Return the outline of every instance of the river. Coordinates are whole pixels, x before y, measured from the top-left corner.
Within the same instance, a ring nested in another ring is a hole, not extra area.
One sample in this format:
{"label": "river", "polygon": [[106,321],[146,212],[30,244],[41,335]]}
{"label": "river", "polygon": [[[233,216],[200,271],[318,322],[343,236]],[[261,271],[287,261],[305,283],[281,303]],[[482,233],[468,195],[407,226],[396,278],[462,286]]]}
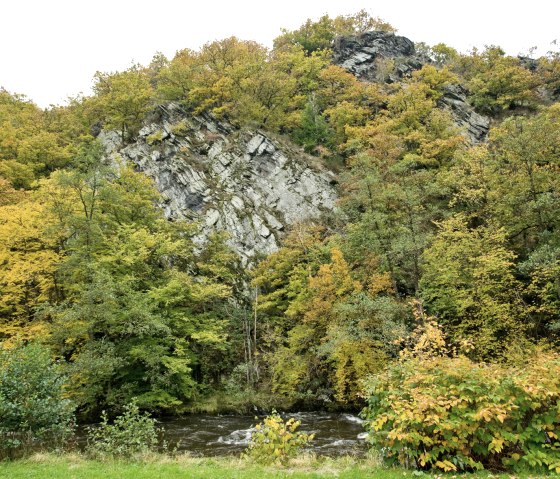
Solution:
{"label": "river", "polygon": [[[164,438],[172,449],[176,447],[178,451],[187,452],[199,456],[217,456],[233,454],[238,454],[246,448],[250,440],[254,425],[261,421],[263,417],[225,415],[221,416],[203,415],[192,415],[182,418],[176,418],[159,421],[159,425],[164,431]],[[312,442],[309,449],[318,455],[333,456],[350,454],[355,455],[363,455],[367,450],[363,422],[359,417],[349,414],[326,413],[320,412],[289,413],[285,418],[292,417],[302,422],[297,430],[315,434],[315,438]]]}

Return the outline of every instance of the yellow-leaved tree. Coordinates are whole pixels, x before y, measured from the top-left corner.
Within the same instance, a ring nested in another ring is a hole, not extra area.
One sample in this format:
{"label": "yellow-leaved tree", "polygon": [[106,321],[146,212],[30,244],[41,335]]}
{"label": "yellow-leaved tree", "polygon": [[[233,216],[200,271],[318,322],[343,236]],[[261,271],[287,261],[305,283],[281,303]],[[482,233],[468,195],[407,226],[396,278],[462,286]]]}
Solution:
{"label": "yellow-leaved tree", "polygon": [[60,293],[56,272],[63,256],[60,242],[62,238],[53,229],[56,220],[46,203],[34,195],[27,194],[25,198],[17,203],[0,206],[0,340],[13,339],[35,339],[46,335],[45,323],[36,319],[36,310],[42,303],[59,299]]}

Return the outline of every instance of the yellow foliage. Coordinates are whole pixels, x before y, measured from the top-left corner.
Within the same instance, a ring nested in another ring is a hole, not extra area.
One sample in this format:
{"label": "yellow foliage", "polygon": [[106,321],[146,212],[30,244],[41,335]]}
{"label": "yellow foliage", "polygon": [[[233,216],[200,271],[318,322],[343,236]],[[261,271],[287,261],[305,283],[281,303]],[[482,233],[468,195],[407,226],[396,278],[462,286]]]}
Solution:
{"label": "yellow foliage", "polygon": [[52,299],[58,294],[55,273],[62,258],[59,248],[58,238],[49,232],[54,220],[49,210],[44,204],[28,199],[17,204],[0,207],[0,290],[2,294],[0,301],[0,317],[4,323],[8,321],[8,326],[3,328],[2,335],[7,336],[21,335],[28,338],[43,332],[42,327],[37,328],[33,322],[36,307],[41,303]]}
{"label": "yellow foliage", "polygon": [[560,425],[557,408],[560,397],[560,358],[558,354],[536,350],[523,365],[508,367],[502,365],[474,363],[465,357],[427,356],[409,357],[368,380],[367,389],[371,396],[367,411],[371,429],[370,438],[375,445],[385,448],[387,456],[405,463],[447,471],[459,469],[466,470],[502,467],[541,469],[555,468],[560,461],[560,445],[556,431]]}
{"label": "yellow foliage", "polygon": [[344,259],[341,251],[334,247],[331,251],[331,263],[322,265],[316,275],[309,280],[309,289],[311,294],[304,318],[305,321],[312,324],[321,331],[325,331],[328,325],[332,320],[332,309],[335,303],[342,298],[351,293],[361,291],[362,287],[359,282],[352,279],[347,262]]}
{"label": "yellow foliage", "polygon": [[352,402],[356,401],[363,396],[363,390],[362,379],[381,370],[386,365],[387,357],[382,345],[377,341],[367,338],[356,339],[348,338],[341,341],[335,341],[334,351],[329,355],[333,365],[331,372],[332,382],[334,386],[336,398],[341,402]]}

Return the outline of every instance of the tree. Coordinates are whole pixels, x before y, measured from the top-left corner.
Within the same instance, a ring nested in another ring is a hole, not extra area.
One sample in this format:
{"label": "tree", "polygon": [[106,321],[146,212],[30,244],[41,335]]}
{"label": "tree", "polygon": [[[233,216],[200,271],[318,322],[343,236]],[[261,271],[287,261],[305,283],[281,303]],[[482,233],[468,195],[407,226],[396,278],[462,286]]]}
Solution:
{"label": "tree", "polygon": [[46,331],[46,324],[35,316],[37,308],[44,302],[56,300],[61,294],[56,275],[58,265],[63,258],[59,246],[62,238],[51,230],[55,220],[45,203],[29,196],[24,200],[17,203],[0,206],[0,289],[1,293],[0,308],[0,339],[5,340],[16,338],[24,340],[35,339],[44,335]]}
{"label": "tree", "polygon": [[5,178],[16,188],[30,188],[34,180],[66,165],[70,159],[72,148],[67,138],[63,138],[49,123],[48,113],[41,110],[23,96],[11,94],[0,88],[0,176]]}
{"label": "tree", "polygon": [[538,82],[534,74],[522,66],[518,58],[506,56],[499,47],[487,47],[485,51],[478,57],[474,55],[475,73],[469,80],[468,86],[472,94],[471,101],[480,111],[490,114],[496,114],[503,110],[511,110],[518,107],[534,108],[537,103],[536,87]]}
{"label": "tree", "polygon": [[192,238],[199,228],[183,222],[168,223],[157,208],[158,196],[150,180],[125,164],[108,166],[103,160],[103,148],[95,142],[87,142],[82,147],[73,168],[53,173],[49,179],[42,180],[37,190],[19,202],[0,207],[0,259],[2,298],[0,310],[2,339],[12,342],[18,338],[36,338],[48,343],[57,356],[68,360],[71,379],[68,394],[78,403],[81,413],[94,415],[102,406],[117,407],[136,396],[143,407],[166,410],[175,408],[192,397],[200,382],[214,380],[213,368],[229,354],[226,341],[232,328],[225,306],[237,282],[235,273],[236,257],[225,247],[223,236],[211,237],[207,244],[194,245]]}
{"label": "tree", "polygon": [[431,246],[423,252],[425,262],[424,271],[420,284],[422,297],[430,314],[437,316],[452,340],[458,343],[462,340],[470,340],[474,346],[474,356],[480,359],[495,359],[500,357],[508,346],[522,339],[527,328],[526,323],[527,315],[522,300],[523,286],[514,276],[514,254],[508,249],[505,230],[492,224],[469,228],[468,218],[459,214],[439,223],[440,229]]}
{"label": "tree", "polygon": [[[276,325],[274,332],[275,341],[271,342],[265,358],[275,392],[290,397],[306,396],[312,393],[317,397],[322,395],[333,396],[339,401],[353,403],[359,400],[361,389],[360,379],[382,368],[390,355],[396,353],[393,346],[395,338],[403,333],[404,320],[401,307],[389,296],[392,292],[390,284],[374,274],[367,278],[368,292],[363,291],[363,285],[351,277],[349,266],[339,250],[335,247],[331,249],[331,260],[320,265],[316,260],[309,265],[309,253],[303,257],[303,264],[296,262],[298,250],[285,248],[282,255],[275,255],[275,262],[267,260],[260,265],[260,276],[256,278],[265,290],[261,301],[265,324]],[[267,290],[266,278],[270,279],[277,289]],[[288,288],[277,288],[289,278]],[[287,257],[288,251],[294,255]]]}
{"label": "tree", "polygon": [[163,65],[156,75],[157,81],[157,94],[164,100],[170,100],[179,101],[186,106],[190,106],[190,99],[192,92],[199,84],[202,80],[202,76],[204,73],[204,65],[199,55],[189,49],[178,50],[175,56],[167,65]]}
{"label": "tree", "polygon": [[316,21],[309,19],[298,29],[291,31],[282,28],[282,34],[274,40],[274,49],[280,49],[287,45],[300,45],[309,54],[321,50],[330,49],[334,38],[339,35],[346,35],[357,34],[372,30],[377,30],[395,32],[396,30],[388,23],[377,17],[373,17],[365,10],[363,9],[353,15],[339,16],[332,19],[327,15],[324,15]]}
{"label": "tree", "polygon": [[137,132],[140,127],[145,115],[150,109],[153,93],[149,78],[143,68],[139,65],[134,65],[124,72],[108,73],[97,72],[94,77],[94,85],[93,89],[96,96],[95,104],[106,127],[110,129],[115,129],[120,132],[122,141],[132,138]]}
{"label": "tree", "polygon": [[545,87],[556,97],[560,94],[560,52],[556,51],[557,52],[550,52],[545,56],[540,58],[537,73]]}
{"label": "tree", "polygon": [[345,193],[341,204],[349,216],[347,247],[349,260],[353,262],[359,257],[366,259],[372,254],[380,260],[383,270],[389,273],[396,291],[406,294],[417,294],[421,275],[421,253],[429,243],[433,230],[433,221],[443,217],[446,206],[439,187],[435,181],[439,171],[446,168],[456,152],[463,148],[464,140],[447,114],[435,108],[438,90],[445,81],[425,80],[430,72],[424,72],[403,85],[390,97],[387,110],[361,127],[347,127],[346,132],[349,138],[345,147],[346,151],[353,154],[349,161],[350,168],[343,178]]}

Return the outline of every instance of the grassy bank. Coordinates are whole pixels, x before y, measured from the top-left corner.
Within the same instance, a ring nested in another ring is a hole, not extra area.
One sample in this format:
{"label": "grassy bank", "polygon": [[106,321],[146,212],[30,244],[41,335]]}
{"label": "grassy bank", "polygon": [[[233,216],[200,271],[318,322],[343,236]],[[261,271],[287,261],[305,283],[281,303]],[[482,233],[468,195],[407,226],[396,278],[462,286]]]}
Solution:
{"label": "grassy bank", "polygon": [[[373,479],[393,479],[407,477],[441,478],[442,474],[435,475],[398,469],[389,469],[381,467],[375,460],[357,460],[352,458],[320,459],[306,457],[294,460],[288,467],[266,467],[236,458],[193,458],[186,456],[175,457],[155,456],[138,461],[109,460],[99,461],[86,459],[78,455],[63,455],[59,456],[39,454],[28,459],[9,462],[0,462],[0,478],[21,479],[179,479],[248,479],[289,478],[293,479],[306,478]],[[488,471],[475,474],[449,475],[447,477],[476,478],[491,478],[538,477],[533,475],[492,474]]]}

